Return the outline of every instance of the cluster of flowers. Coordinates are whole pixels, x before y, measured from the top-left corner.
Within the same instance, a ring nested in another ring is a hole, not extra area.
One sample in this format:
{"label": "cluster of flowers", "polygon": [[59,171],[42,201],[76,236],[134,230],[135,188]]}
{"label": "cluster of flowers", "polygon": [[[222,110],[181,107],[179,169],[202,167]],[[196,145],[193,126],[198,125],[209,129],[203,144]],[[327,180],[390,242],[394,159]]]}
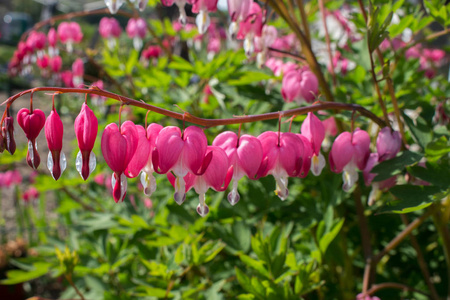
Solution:
{"label": "cluster of flowers", "polygon": [[57,45],[59,41],[66,46],[69,53],[73,52],[73,44],[82,42],[83,34],[78,23],[74,22],[61,22],[57,29],[51,28],[46,36],[44,32],[33,31],[29,34],[27,40],[19,43],[17,49],[14,53],[9,65],[9,71],[12,76],[19,74],[24,75],[31,73],[33,63],[40,69],[43,76],[46,77],[53,76],[54,81],[58,82],[62,80],[66,86],[78,86],[83,83],[84,67],[83,61],[80,58],[76,59],[72,66],[72,70],[62,71],[63,62],[58,49]]}
{"label": "cluster of flowers", "polygon": [[[437,67],[438,68],[445,64],[445,51],[440,49],[425,48],[420,44],[418,44],[408,48],[405,53],[405,57],[408,59],[419,59],[420,65],[420,70],[425,72],[426,77],[432,79],[436,74]],[[401,38],[396,38],[391,41],[385,40],[381,43],[380,48],[384,51],[391,48],[395,51],[399,50],[408,46]]]}
{"label": "cluster of flowers", "polygon": [[11,170],[3,173],[0,173],[0,189],[3,188],[8,188],[21,183],[22,181],[22,176],[18,170]]}
{"label": "cluster of flowers", "polygon": [[[156,181],[153,173],[166,174],[175,189],[174,198],[179,205],[185,201],[187,192],[192,188],[199,194],[199,204],[196,211],[203,217],[210,211],[205,202],[205,195],[209,188],[219,191],[225,191],[232,180],[232,187],[227,199],[234,206],[240,199],[238,191],[238,181],[245,176],[253,180],[269,175],[274,176],[276,183],[276,193],[280,199],[285,200],[288,196],[288,177],[305,177],[310,171],[318,177],[325,165],[325,159],[320,151],[325,135],[325,126],[313,113],[309,113],[301,127],[301,134],[267,131],[256,137],[247,134],[239,136],[229,131],[219,134],[209,146],[203,130],[195,126],[191,126],[182,131],[178,127],[170,126],[166,127],[153,123],[146,128],[128,121],[120,125],[113,123],[108,125],[102,134],[101,147],[104,159],[113,172],[111,182],[113,197],[116,202],[123,201],[127,191],[127,179],[139,176],[146,195],[150,197],[156,188]],[[357,169],[364,171],[367,184],[371,184],[374,176],[370,172],[374,165],[381,161],[395,157],[401,146],[400,135],[387,127],[380,131],[377,142],[377,153],[370,154],[370,137],[366,131],[356,129],[353,133],[345,132],[338,136],[334,142],[329,155],[329,163],[333,172],[342,173],[344,182],[343,189],[348,192],[358,179]],[[45,113],[38,109],[31,110],[23,108],[17,113],[17,120],[28,140],[27,163],[34,169],[38,168],[40,160],[36,147],[36,139],[44,126],[49,151],[47,166],[55,180],[59,179],[67,164],[65,155],[62,151],[63,129],[62,122],[54,107],[46,120]],[[79,151],[76,161],[76,168],[85,181],[96,167],[96,158],[92,150],[98,133],[98,121],[91,109],[84,103],[74,125]],[[375,190],[388,188],[390,183],[373,184]]]}

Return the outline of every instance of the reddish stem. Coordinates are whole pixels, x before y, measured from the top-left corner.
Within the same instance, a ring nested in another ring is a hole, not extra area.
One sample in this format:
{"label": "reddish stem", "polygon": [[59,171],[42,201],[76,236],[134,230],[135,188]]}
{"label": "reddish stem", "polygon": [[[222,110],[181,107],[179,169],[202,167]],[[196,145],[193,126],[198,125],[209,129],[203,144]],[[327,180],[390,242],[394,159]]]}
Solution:
{"label": "reddish stem", "polygon": [[240,124],[268,120],[278,119],[280,114],[284,117],[288,117],[296,115],[300,115],[322,110],[340,110],[357,111],[362,115],[372,120],[381,127],[385,127],[386,123],[371,112],[359,105],[334,102],[324,102],[306,107],[301,107],[284,111],[253,115],[224,119],[205,119],[194,116],[186,112],[182,114],[155,106],[107,91],[98,89],[69,88],[51,87],[37,87],[32,89],[26,90],[9,98],[0,105],[9,105],[22,96],[33,92],[44,91],[49,91],[58,92],[62,94],[67,93],[71,93],[92,94],[109,98],[119,101],[125,105],[130,105],[152,111],[156,113],[180,120],[189,122],[200,126],[211,127],[223,125]]}

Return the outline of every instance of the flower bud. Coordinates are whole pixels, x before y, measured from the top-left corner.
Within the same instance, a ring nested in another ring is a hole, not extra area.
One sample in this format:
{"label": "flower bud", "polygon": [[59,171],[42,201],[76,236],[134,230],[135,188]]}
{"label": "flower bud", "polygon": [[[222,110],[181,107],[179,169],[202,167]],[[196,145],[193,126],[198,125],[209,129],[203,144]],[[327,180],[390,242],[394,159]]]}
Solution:
{"label": "flower bud", "polygon": [[37,151],[36,139],[44,126],[45,122],[45,115],[42,110],[36,109],[30,112],[30,110],[26,108],[22,108],[17,115],[17,120],[19,125],[23,130],[28,140],[27,162],[33,169],[37,169],[40,163],[40,157]]}

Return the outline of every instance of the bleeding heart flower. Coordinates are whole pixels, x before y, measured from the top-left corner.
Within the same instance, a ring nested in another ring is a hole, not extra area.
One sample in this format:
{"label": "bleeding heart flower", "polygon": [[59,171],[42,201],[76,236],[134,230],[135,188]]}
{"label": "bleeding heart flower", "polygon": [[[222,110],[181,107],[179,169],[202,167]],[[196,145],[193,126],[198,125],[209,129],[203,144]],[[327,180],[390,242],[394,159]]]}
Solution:
{"label": "bleeding heart flower", "polygon": [[138,145],[135,153],[134,154],[125,171],[125,176],[130,178],[134,178],[138,176],[143,168],[148,164],[149,157],[151,150],[151,142],[147,138],[147,133],[143,126],[137,124],[136,128],[138,136]]}
{"label": "bleeding heart flower", "polygon": [[207,140],[205,134],[200,128],[193,126],[186,128],[182,134],[178,127],[168,126],[161,130],[156,141],[156,149],[153,154],[153,166],[156,172],[160,174],[164,174],[171,171],[175,174],[176,178],[175,192],[174,197],[176,202],[179,204],[183,203],[185,199],[185,183],[183,178],[189,173],[196,175],[202,175],[210,163],[212,154],[205,156],[207,147]]}
{"label": "bleeding heart flower", "polygon": [[376,176],[376,174],[370,172],[378,163],[379,161],[379,153],[371,153],[367,161],[365,169],[363,171],[364,180],[366,186],[372,186],[372,189],[369,195],[368,200],[368,204],[369,206],[373,205],[376,200],[380,197],[382,191],[387,190],[396,185],[396,175],[390,178],[382,181],[377,182],[373,182],[373,180]]}
{"label": "bleeding heart flower", "polygon": [[334,142],[329,155],[329,161],[332,172],[339,173],[343,172],[343,190],[348,192],[358,179],[358,174],[357,169],[364,170],[365,166],[370,154],[370,137],[367,132],[357,128],[352,134],[349,132],[344,132],[338,136]]}
{"label": "bleeding heart flower", "polygon": [[75,120],[74,127],[80,151],[78,152],[76,160],[76,168],[80,174],[83,179],[86,180],[96,167],[96,159],[95,155],[92,151],[97,136],[98,128],[98,121],[95,115],[91,109],[84,103],[79,114]]}
{"label": "bleeding heart flower", "polygon": [[255,51],[257,51],[258,52],[257,57],[257,66],[260,68],[265,64],[269,47],[274,43],[278,35],[276,27],[268,25],[264,25],[262,29],[262,31],[261,36],[256,36],[254,39]]}
{"label": "bleeding heart flower", "polygon": [[50,114],[47,118],[45,125],[45,133],[49,150],[48,158],[47,162],[47,166],[55,180],[58,180],[65,169],[67,164],[65,155],[62,151],[63,137],[64,130],[62,121],[54,107]]}
{"label": "bleeding heart flower", "polygon": [[396,131],[392,131],[389,127],[385,127],[380,131],[378,135],[376,144],[379,157],[379,161],[389,160],[395,157],[400,150],[402,142],[400,133]]}
{"label": "bleeding heart flower", "polygon": [[228,195],[227,198],[231,205],[235,205],[240,200],[240,196],[237,190],[238,186],[238,182],[242,177],[246,176],[252,180],[258,173],[262,164],[263,152],[261,142],[255,137],[248,135],[242,135],[239,139],[235,133],[230,131],[226,131],[218,135],[211,145],[219,147],[224,150],[234,171],[232,176],[233,182],[233,186],[231,191]]}
{"label": "bleeding heart flower", "polygon": [[238,23],[242,21],[246,18],[249,13],[251,5],[254,2],[251,0],[228,0],[228,9],[231,20],[231,23],[229,27],[229,33],[233,40],[235,38],[238,31]]}
{"label": "bleeding heart flower", "polygon": [[193,5],[192,8],[192,12],[194,13],[198,13],[197,17],[196,18],[196,23],[198,28],[199,34],[204,34],[207,30],[211,22],[210,23],[210,18],[208,12],[213,12],[217,10],[217,6],[218,0],[188,0],[187,2]]}
{"label": "bleeding heart flower", "polygon": [[248,14],[245,19],[240,22],[240,26],[237,35],[237,39],[244,40],[244,49],[247,56],[251,56],[254,51],[254,38],[262,35],[263,20],[262,22],[263,16],[262,9],[256,2],[252,2]]}
{"label": "bleeding heart flower", "polygon": [[316,176],[320,175],[321,172],[325,166],[325,160],[324,156],[320,153],[321,145],[325,137],[325,128],[321,121],[314,114],[310,112],[307,117],[302,124],[301,128],[301,132],[310,142],[312,146],[313,151],[312,160],[312,173]]}
{"label": "bleeding heart flower", "polygon": [[289,192],[287,187],[288,185],[288,177],[294,177],[299,176],[302,170],[302,167],[304,155],[304,146],[302,140],[295,134],[287,132],[283,133],[270,132],[265,132],[258,136],[263,148],[263,160],[267,158],[267,167],[262,176],[269,174],[273,175],[276,181],[276,190],[275,192],[281,200],[285,200],[288,196]]}
{"label": "bleeding heart flower", "polygon": [[60,40],[63,44],[66,44],[67,50],[70,54],[73,50],[73,44],[76,43],[80,43],[83,37],[83,32],[82,34],[81,28],[79,24],[75,22],[63,22],[61,23],[60,23],[57,30],[58,36]]}
{"label": "bleeding heart flower", "polygon": [[54,56],[49,59],[49,64],[50,68],[53,73],[57,73],[61,70],[62,66],[62,58],[59,56]]}
{"label": "bleeding heart flower", "polygon": [[16,149],[16,145],[14,137],[14,118],[10,116],[7,116],[4,121],[4,122],[2,126],[2,133],[4,142],[4,146],[7,151],[12,155],[14,154]]}
{"label": "bleeding heart flower", "polygon": [[27,162],[33,169],[37,169],[40,163],[40,159],[39,155],[37,151],[36,139],[44,126],[45,122],[45,115],[42,110],[36,109],[30,112],[30,110],[26,108],[22,108],[17,115],[17,120],[19,125],[23,130],[28,140]]}
{"label": "bleeding heart flower", "polygon": [[133,44],[135,49],[138,51],[142,48],[143,44],[143,41],[142,41],[145,37],[147,33],[147,25],[144,19],[140,18],[131,18],[128,22],[126,29],[126,31],[129,37],[133,39]]}
{"label": "bleeding heart flower", "polygon": [[[205,202],[205,195],[210,187],[216,191],[225,191],[229,184],[233,175],[233,166],[229,166],[228,158],[224,150],[215,146],[208,146],[207,148],[206,155],[212,157],[209,166],[203,174],[197,176],[191,173],[187,174],[183,179],[186,183],[185,188],[185,193],[191,188],[193,187],[199,196],[199,204],[197,207],[197,213],[204,218],[209,212],[209,208]],[[167,176],[172,185],[176,188],[177,180],[173,174],[168,173]]]}
{"label": "bleeding heart flower", "polygon": [[99,26],[99,32],[102,37],[106,39],[107,39],[107,44],[109,49],[113,49],[116,45],[116,39],[119,38],[122,32],[122,28],[120,26],[119,22],[114,18],[103,17],[100,21]]}
{"label": "bleeding heart flower", "polygon": [[122,124],[120,128],[114,123],[108,125],[105,129],[102,136],[101,145],[102,153],[106,162],[113,172],[112,179],[113,193],[113,197],[116,203],[123,200],[126,194],[127,186],[127,182],[124,173],[133,157],[138,146],[138,141],[139,139],[137,130],[135,124],[130,121],[127,121]]}
{"label": "bleeding heart flower", "polygon": [[142,185],[144,189],[144,195],[151,196],[156,189],[156,180],[153,174],[154,170],[152,160],[157,138],[160,132],[164,127],[160,125],[155,123],[151,123],[147,128],[146,137],[148,141],[150,149],[146,164],[143,169],[141,175],[140,180]]}
{"label": "bleeding heart flower", "polygon": [[186,25],[186,15],[185,8],[186,0],[161,0],[162,5],[169,7],[171,6],[175,3],[177,6],[179,10],[179,15],[180,13],[179,20],[180,22],[183,26]]}
{"label": "bleeding heart flower", "polygon": [[77,58],[72,65],[73,83],[75,87],[81,87],[83,86],[84,66],[83,60],[81,58]]}
{"label": "bleeding heart flower", "polygon": [[290,102],[295,101],[301,104],[303,101],[312,102],[315,98],[318,93],[318,81],[316,76],[306,67],[305,68],[299,69],[291,70],[284,74],[282,84],[282,88],[281,92],[283,97],[286,102]]}
{"label": "bleeding heart flower", "polygon": [[308,174],[311,168],[312,159],[313,155],[313,151],[314,151],[311,143],[308,138],[301,134],[297,134],[298,137],[302,140],[304,148],[304,152],[301,171],[298,177],[303,178],[305,178]]}

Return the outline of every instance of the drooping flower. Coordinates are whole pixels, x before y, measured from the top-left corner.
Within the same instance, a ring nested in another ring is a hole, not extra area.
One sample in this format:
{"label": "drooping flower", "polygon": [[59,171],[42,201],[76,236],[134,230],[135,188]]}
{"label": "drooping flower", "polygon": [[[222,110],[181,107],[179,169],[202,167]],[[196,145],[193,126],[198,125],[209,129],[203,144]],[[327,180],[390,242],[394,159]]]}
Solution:
{"label": "drooping flower", "polygon": [[348,192],[358,179],[358,174],[357,169],[364,170],[365,166],[370,154],[370,137],[368,133],[358,128],[352,133],[348,132],[344,132],[338,136],[334,142],[329,155],[329,161],[331,169],[334,173],[339,173],[343,172],[343,190]]}
{"label": "drooping flower", "polygon": [[286,102],[290,102],[295,101],[299,103],[305,101],[310,103],[315,99],[318,92],[318,81],[316,77],[307,67],[300,69],[290,70],[289,72],[285,73],[282,82],[282,88],[281,92],[283,97]]}
{"label": "drooping flower", "polygon": [[[183,179],[186,183],[184,189],[185,193],[193,187],[196,192],[199,196],[199,204],[197,207],[197,213],[204,218],[209,212],[209,208],[205,202],[205,195],[210,187],[216,191],[225,191],[230,183],[233,173],[233,166],[229,166],[228,158],[224,150],[215,146],[207,146],[206,155],[212,157],[209,166],[203,174],[197,176],[191,173],[187,174]],[[168,172],[167,176],[172,185],[176,188],[177,180],[174,175]]]}
{"label": "drooping flower", "polygon": [[116,203],[123,200],[126,194],[127,186],[127,181],[124,173],[128,165],[132,159],[138,146],[138,133],[135,124],[130,121],[127,121],[122,124],[120,128],[114,123],[108,125],[105,129],[102,136],[101,145],[102,153],[106,162],[113,172],[112,179],[113,193],[113,197]]}
{"label": "drooping flower", "polygon": [[102,37],[106,39],[107,39],[107,44],[109,49],[113,49],[116,45],[116,39],[119,38],[122,32],[122,28],[120,26],[119,22],[114,18],[103,17],[100,21],[99,26],[99,32]]}
{"label": "drooping flower", "polygon": [[217,6],[218,0],[188,0],[188,2],[192,4],[192,12],[194,13],[198,13],[197,17],[196,18],[196,24],[198,28],[199,34],[204,34],[207,30],[211,22],[210,21],[209,12],[213,12],[217,10]]}
{"label": "drooping flower", "polygon": [[231,20],[231,23],[228,30],[230,35],[232,39],[236,38],[236,35],[238,31],[238,25],[242,20],[243,22],[249,13],[251,5],[254,2],[251,0],[228,0],[228,9]]}
{"label": "drooping flower", "polygon": [[251,56],[254,51],[254,37],[261,36],[263,23],[262,21],[263,17],[262,9],[256,2],[252,2],[249,12],[245,19],[240,22],[240,26],[237,35],[237,39],[244,40],[244,49],[247,56]]}
{"label": "drooping flower", "polygon": [[145,37],[147,33],[147,25],[144,19],[140,18],[130,18],[127,25],[126,30],[127,33],[129,37],[133,39],[133,44],[134,48],[138,51],[142,48],[143,44],[143,40]]}
{"label": "drooping flower", "polygon": [[49,150],[48,158],[47,162],[47,166],[55,180],[58,180],[65,169],[67,164],[65,155],[62,151],[63,137],[64,130],[62,121],[55,109],[53,108],[45,123],[45,133]]}
{"label": "drooping flower", "polygon": [[34,201],[38,199],[40,195],[38,191],[35,187],[31,187],[25,191],[22,196],[23,200],[27,203]]}
{"label": "drooping flower", "polygon": [[392,187],[396,185],[396,176],[394,176],[385,180],[377,182],[373,182],[373,180],[376,176],[376,174],[370,172],[378,163],[379,161],[379,153],[371,153],[367,161],[365,169],[363,171],[364,180],[366,186],[371,186],[372,188],[368,198],[368,205],[370,206],[374,204],[374,203],[379,197],[383,190],[387,190]]}
{"label": "drooping flower", "polygon": [[276,181],[276,190],[275,192],[281,200],[285,200],[288,196],[288,177],[296,177],[301,173],[304,154],[304,146],[302,141],[296,134],[287,132],[280,133],[269,131],[261,134],[258,137],[262,145],[263,153],[263,160],[267,158],[267,167],[262,176],[269,174],[273,175]]}
{"label": "drooping flower", "polygon": [[147,133],[143,126],[137,124],[136,128],[138,137],[138,145],[136,151],[128,164],[124,173],[126,177],[133,178],[137,177],[148,162],[149,157],[151,150],[151,144],[147,137]]}
{"label": "drooping flower", "polygon": [[210,163],[212,153],[206,157],[207,141],[205,134],[200,128],[193,126],[186,128],[182,134],[178,127],[168,126],[161,130],[156,141],[156,150],[154,151],[152,159],[154,168],[157,173],[163,174],[172,171],[176,177],[174,200],[179,204],[183,203],[185,199],[185,183],[183,178],[189,173],[196,175],[202,175]]}
{"label": "drooping flower", "polygon": [[94,170],[96,166],[96,159],[95,155],[92,151],[97,136],[98,128],[98,121],[95,115],[91,109],[84,103],[79,114],[75,120],[74,127],[77,140],[80,151],[78,152],[76,160],[76,168],[80,174],[85,181]]}
{"label": "drooping flower", "polygon": [[10,116],[7,116],[4,121],[4,122],[2,126],[2,133],[4,142],[4,146],[7,151],[12,155],[14,154],[16,149],[16,145],[14,137],[14,118]]}
{"label": "drooping flower", "polygon": [[384,127],[379,133],[377,139],[376,145],[379,158],[379,161],[389,160],[395,157],[400,150],[402,143],[400,133],[396,131],[392,131],[389,127]]}
{"label": "drooping flower", "polygon": [[75,87],[82,87],[83,83],[84,69],[84,64],[82,59],[81,58],[77,58],[72,65],[73,83]]}
{"label": "drooping flower", "polygon": [[61,70],[62,66],[62,59],[59,55],[55,55],[57,56],[54,56],[49,59],[49,63],[50,69],[53,73],[57,73]]}
{"label": "drooping flower", "polygon": [[59,51],[57,47],[58,35],[56,30],[52,26],[48,32],[47,37],[49,45],[49,47],[48,52],[50,57],[52,57],[58,55],[59,55]]}
{"label": "drooping flower", "polygon": [[37,169],[40,163],[40,157],[37,151],[36,139],[44,126],[45,122],[45,115],[43,111],[38,109],[34,109],[33,112],[26,108],[22,108],[17,114],[17,120],[19,125],[23,130],[28,140],[28,144],[27,161],[28,165],[34,169]]}
{"label": "drooping flower", "polygon": [[60,23],[57,30],[58,36],[60,41],[67,46],[67,50],[70,54],[73,50],[73,44],[76,43],[80,43],[83,37],[83,32],[82,34],[81,28],[79,24],[75,22],[64,22]]}
{"label": "drooping flower", "polygon": [[151,123],[147,128],[146,137],[148,141],[150,146],[150,150],[146,164],[142,170],[140,181],[143,186],[144,190],[144,195],[151,196],[156,189],[156,180],[153,174],[154,173],[154,169],[152,161],[157,138],[160,132],[164,127],[160,125],[155,123]]}
{"label": "drooping flower", "polygon": [[254,38],[255,50],[258,52],[257,57],[257,65],[260,69],[263,66],[267,58],[268,48],[273,44],[277,37],[277,29],[273,26],[268,25],[264,25],[262,29],[262,33],[261,36],[257,36]]}
{"label": "drooping flower", "polygon": [[311,160],[312,167],[311,171],[315,176],[319,176],[325,166],[325,160],[324,156],[320,153],[321,145],[325,137],[325,130],[324,126],[320,120],[310,111],[302,124],[301,129],[301,133],[310,141],[313,150],[313,154]]}
{"label": "drooping flower", "polygon": [[186,25],[186,18],[187,18],[185,10],[185,5],[187,1],[185,0],[161,0],[162,5],[169,7],[171,6],[175,3],[177,6],[179,10],[179,15],[180,13],[179,20],[180,22],[183,26]]}
{"label": "drooping flower", "polygon": [[242,177],[246,176],[251,179],[255,177],[260,169],[263,157],[263,151],[261,143],[257,138],[249,135],[242,135],[239,139],[235,133],[230,131],[226,131],[218,135],[211,144],[224,150],[229,160],[230,165],[233,166],[233,177],[232,175],[233,184],[232,191],[228,194],[227,198],[231,205],[235,205],[240,200],[240,196],[237,189],[238,187],[238,182]]}
{"label": "drooping flower", "polygon": [[303,135],[301,134],[297,134],[298,137],[302,140],[304,152],[303,157],[301,170],[298,176],[298,177],[303,178],[305,178],[308,174],[311,168],[311,166],[313,155],[313,151],[314,151],[311,143],[309,139]]}
{"label": "drooping flower", "polygon": [[105,3],[109,10],[111,14],[116,14],[125,1],[123,0],[105,0]]}

